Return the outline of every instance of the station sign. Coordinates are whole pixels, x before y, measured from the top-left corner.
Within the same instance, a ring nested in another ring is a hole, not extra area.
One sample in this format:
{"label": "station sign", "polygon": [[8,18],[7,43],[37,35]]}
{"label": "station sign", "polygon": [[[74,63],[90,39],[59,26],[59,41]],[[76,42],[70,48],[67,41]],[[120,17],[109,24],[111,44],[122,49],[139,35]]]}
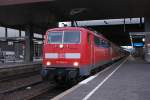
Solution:
{"label": "station sign", "polygon": [[140,42],[142,43],[133,43],[133,46],[136,47],[143,47],[144,45],[144,43]]}

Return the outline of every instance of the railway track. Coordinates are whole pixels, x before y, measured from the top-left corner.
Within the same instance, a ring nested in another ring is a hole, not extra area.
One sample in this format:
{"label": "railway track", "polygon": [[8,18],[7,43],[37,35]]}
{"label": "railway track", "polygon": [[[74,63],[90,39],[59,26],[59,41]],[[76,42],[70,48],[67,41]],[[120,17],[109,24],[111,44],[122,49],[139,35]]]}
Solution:
{"label": "railway track", "polygon": [[1,93],[1,98],[0,99],[3,100],[28,100],[47,91],[55,85],[53,84],[48,83],[50,82],[38,82],[40,83],[33,84],[29,86],[20,88],[18,89],[14,89],[16,90],[6,92],[2,94]]}
{"label": "railway track", "polygon": [[[35,90],[32,88],[37,87],[35,88],[39,90],[40,91],[44,91],[44,93],[49,86],[50,86],[49,83],[43,82],[41,77],[40,74],[41,64],[30,64],[28,65],[24,65],[11,67],[7,67],[7,66],[3,68],[1,68],[0,73],[0,100],[21,100],[21,97],[25,97],[21,95],[20,96],[21,91],[26,91],[29,90],[27,91]],[[42,87],[43,88],[38,88],[38,87]],[[16,98],[15,96],[16,93]],[[31,96],[26,96],[29,97]],[[28,93],[30,93],[29,91]],[[24,92],[23,94],[25,94]],[[45,86],[42,86],[43,85]]]}
{"label": "railway track", "polygon": [[48,82],[42,81],[41,74],[40,76],[40,71],[41,67],[40,64],[35,64],[33,65],[26,65],[11,67],[1,68],[0,73],[0,100],[27,100],[32,99],[42,94],[46,93],[52,89],[54,89],[55,91],[56,84]]}
{"label": "railway track", "polygon": [[38,83],[40,83],[42,80],[40,76],[40,75],[37,74],[37,75],[25,77],[22,78],[21,76],[19,80],[18,78],[14,80],[4,81],[0,83],[0,93],[2,94],[12,92],[21,88],[22,88]]}
{"label": "railway track", "polygon": [[[39,73],[31,73],[27,75],[29,76],[22,76],[9,80],[4,80],[0,82],[0,100],[49,100],[54,97],[68,89],[72,87],[74,85],[70,86],[61,86],[54,84],[56,83],[42,81],[42,79]],[[92,74],[95,74],[100,71],[104,69],[110,65],[110,64],[104,66],[103,67],[94,73]],[[84,79],[80,80],[81,81]]]}
{"label": "railway track", "polygon": [[35,74],[40,73],[41,68],[41,64],[25,64],[21,65],[13,66],[9,67],[11,66],[6,66],[2,68],[0,68],[0,82],[9,80],[13,79],[11,80],[21,77],[25,77],[31,74]]}
{"label": "railway track", "polygon": [[67,87],[62,87],[55,84],[51,82],[47,82],[43,81],[42,80],[40,76],[41,75],[34,75],[36,76],[32,76],[24,78],[13,80],[6,82],[4,82],[0,83],[0,100],[38,100],[36,99],[41,100],[39,99],[43,100],[47,100],[44,98],[48,98],[46,99],[48,100],[61,93],[70,87],[65,88]]}
{"label": "railway track", "polygon": [[72,87],[73,86],[57,86],[59,85],[56,86],[53,88],[44,93],[42,93],[42,94],[37,96],[30,99],[28,100],[49,100],[58,95]]}
{"label": "railway track", "polygon": [[8,80],[4,80],[0,82],[0,100],[25,100],[30,99],[36,96],[41,94],[42,93],[47,91],[55,85],[49,82],[46,82],[42,81],[42,79],[40,75],[41,74],[30,74],[27,76],[23,76],[22,78],[22,76]]}
{"label": "railway track", "polygon": [[67,87],[68,88],[61,87],[51,82],[48,82],[42,81],[41,75],[39,73],[32,71],[34,72],[25,73],[18,75],[18,74],[13,77],[13,76],[0,80],[0,100],[36,100],[38,98],[43,98],[43,97],[48,99],[53,97],[59,94],[69,88]]}
{"label": "railway track", "polygon": [[[13,66],[1,68],[0,73],[0,100],[29,100],[34,98],[40,95],[49,92],[47,91],[55,90],[56,84],[48,82],[42,81],[41,75],[40,74],[41,64],[28,64],[30,65]],[[57,93],[53,93],[56,95],[57,95]]]}

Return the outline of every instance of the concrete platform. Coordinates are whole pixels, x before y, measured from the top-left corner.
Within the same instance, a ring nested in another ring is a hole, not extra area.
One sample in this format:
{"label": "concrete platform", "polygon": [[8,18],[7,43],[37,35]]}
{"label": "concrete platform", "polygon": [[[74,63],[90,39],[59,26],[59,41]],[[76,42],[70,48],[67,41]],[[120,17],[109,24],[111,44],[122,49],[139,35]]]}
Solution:
{"label": "concrete platform", "polygon": [[0,69],[4,69],[18,67],[26,66],[33,65],[37,65],[42,64],[40,60],[39,62],[35,62],[27,63],[10,63],[0,64]]}
{"label": "concrete platform", "polygon": [[108,68],[101,72],[81,82],[77,85],[54,98],[51,100],[150,100],[150,64],[144,62],[142,59],[138,58],[134,58],[131,56],[129,56],[129,57],[118,62],[114,64]]}

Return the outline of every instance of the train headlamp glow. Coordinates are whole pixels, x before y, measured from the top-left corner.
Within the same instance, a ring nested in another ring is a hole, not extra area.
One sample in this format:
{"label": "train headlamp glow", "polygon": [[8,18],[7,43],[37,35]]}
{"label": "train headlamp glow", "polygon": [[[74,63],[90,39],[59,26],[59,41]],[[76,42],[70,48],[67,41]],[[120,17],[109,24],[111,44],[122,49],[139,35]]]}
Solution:
{"label": "train headlamp glow", "polygon": [[51,62],[47,61],[46,65],[49,66],[51,65]]}
{"label": "train headlamp glow", "polygon": [[74,62],[73,65],[75,66],[79,66],[79,63],[78,62]]}
{"label": "train headlamp glow", "polygon": [[63,48],[63,44],[60,44],[59,47],[62,48]]}

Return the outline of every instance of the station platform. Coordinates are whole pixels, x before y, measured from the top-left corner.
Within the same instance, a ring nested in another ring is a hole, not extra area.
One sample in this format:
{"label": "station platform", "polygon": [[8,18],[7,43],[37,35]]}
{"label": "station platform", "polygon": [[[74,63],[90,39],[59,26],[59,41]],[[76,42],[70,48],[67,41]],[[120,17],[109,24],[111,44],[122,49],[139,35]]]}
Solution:
{"label": "station platform", "polygon": [[0,69],[3,69],[16,67],[23,66],[36,65],[41,64],[41,61],[37,61],[37,62],[23,63],[24,62],[20,63],[10,63],[0,64]]}
{"label": "station platform", "polygon": [[107,68],[101,72],[93,76],[92,76],[85,80],[79,83],[75,86],[59,95],[53,98],[52,100],[150,100],[150,64],[149,64],[145,62],[141,59],[139,58],[135,58],[131,56],[121,60]]}

